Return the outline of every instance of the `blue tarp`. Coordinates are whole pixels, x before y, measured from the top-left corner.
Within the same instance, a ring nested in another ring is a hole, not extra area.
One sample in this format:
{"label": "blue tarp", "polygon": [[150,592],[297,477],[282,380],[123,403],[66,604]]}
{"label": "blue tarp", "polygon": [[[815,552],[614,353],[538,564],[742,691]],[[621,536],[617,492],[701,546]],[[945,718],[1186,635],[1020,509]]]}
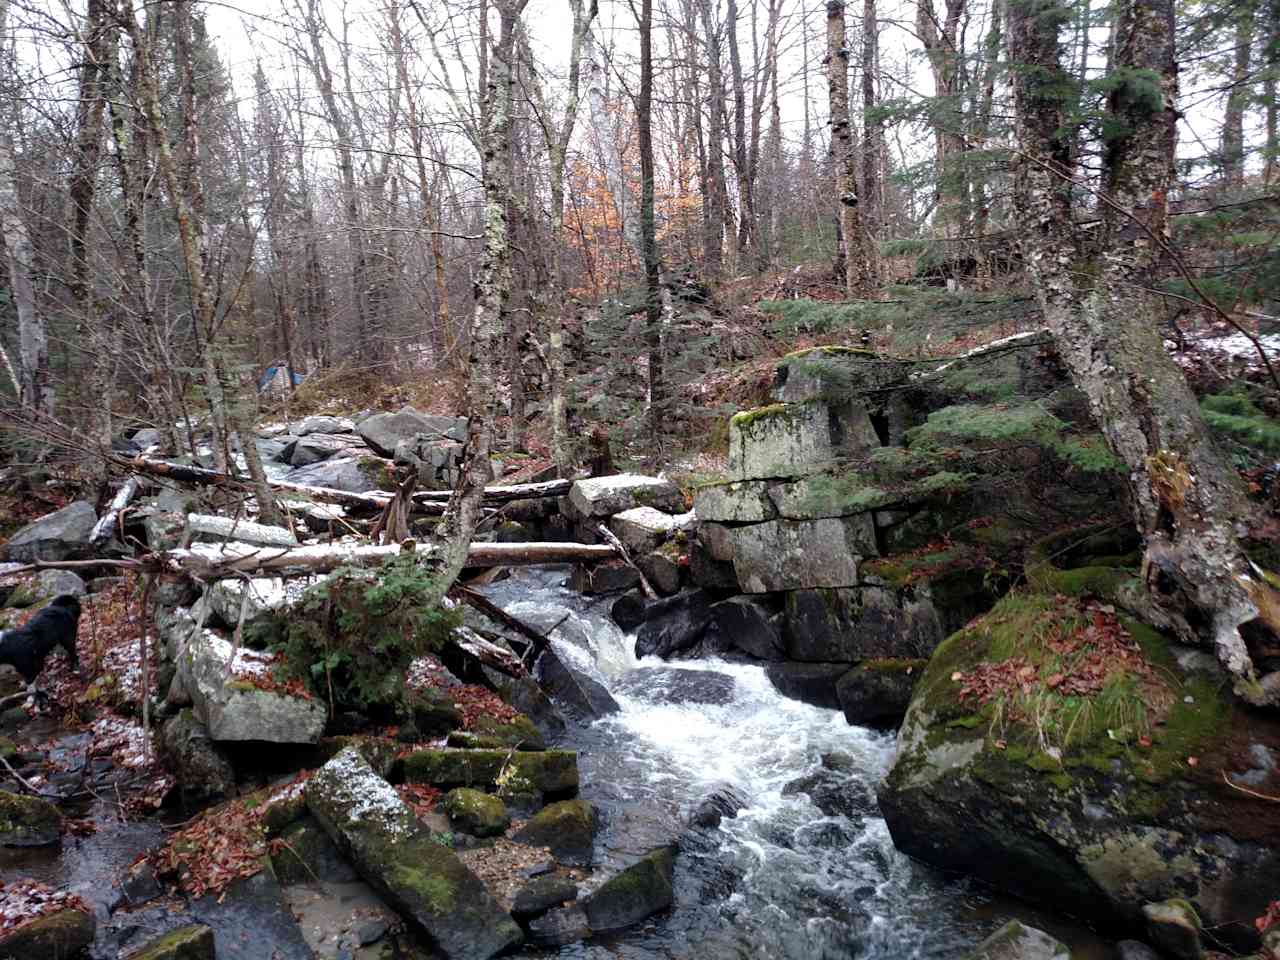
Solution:
{"label": "blue tarp", "polygon": [[[282,368],[282,365],[273,365],[268,368],[260,379],[258,386],[260,392],[268,387]],[[295,386],[303,382],[304,376],[296,372],[292,372],[292,381]]]}

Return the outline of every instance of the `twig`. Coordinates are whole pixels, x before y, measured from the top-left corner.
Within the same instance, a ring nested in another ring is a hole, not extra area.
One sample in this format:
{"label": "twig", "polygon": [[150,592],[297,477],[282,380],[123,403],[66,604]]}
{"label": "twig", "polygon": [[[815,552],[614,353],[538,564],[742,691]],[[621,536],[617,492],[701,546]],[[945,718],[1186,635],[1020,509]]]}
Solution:
{"label": "twig", "polygon": [[29,791],[38,796],[60,800],[67,799],[58,794],[41,791],[24,778],[11,766],[7,759],[0,757],[0,761],[11,776]]}
{"label": "twig", "polygon": [[1225,784],[1233,789],[1256,799],[1274,803],[1280,803],[1280,797],[1273,796],[1252,790],[1232,782],[1228,777],[1225,770],[1220,773]]}
{"label": "twig", "polygon": [[658,599],[658,595],[648,581],[644,574],[631,558],[627,550],[618,538],[602,523],[598,525],[598,531],[622,558],[626,564],[636,571],[639,577],[642,589],[648,598],[652,600]]}

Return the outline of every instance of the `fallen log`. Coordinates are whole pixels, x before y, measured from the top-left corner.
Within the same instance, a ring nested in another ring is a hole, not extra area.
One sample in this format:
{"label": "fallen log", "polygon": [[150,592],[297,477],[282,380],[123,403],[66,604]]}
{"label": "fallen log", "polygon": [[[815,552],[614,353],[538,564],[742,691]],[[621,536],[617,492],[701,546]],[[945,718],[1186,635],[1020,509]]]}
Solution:
{"label": "fallen log", "polygon": [[[483,502],[487,504],[505,503],[516,500],[555,497],[567,495],[574,481],[564,479],[536,483],[489,486],[485,488]],[[426,503],[447,502],[451,495],[451,491],[419,491],[414,494],[413,498],[416,503]]]}
{"label": "fallen log", "polygon": [[104,546],[118,527],[121,515],[140,488],[140,480],[135,476],[128,479],[122,486],[92,530],[90,537],[90,544],[96,548]]}
{"label": "fallen log", "polygon": [[471,606],[477,611],[518,634],[527,641],[529,648],[520,660],[533,664],[550,643],[550,638],[523,621],[511,615],[481,594],[460,584],[456,584],[449,590],[449,596]]}

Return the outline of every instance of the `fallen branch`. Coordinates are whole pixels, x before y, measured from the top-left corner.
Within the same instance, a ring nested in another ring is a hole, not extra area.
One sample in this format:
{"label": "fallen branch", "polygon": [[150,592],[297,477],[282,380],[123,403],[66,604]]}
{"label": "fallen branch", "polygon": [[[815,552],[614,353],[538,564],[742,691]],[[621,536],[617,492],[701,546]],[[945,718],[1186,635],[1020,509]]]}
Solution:
{"label": "fallen branch", "polygon": [[128,479],[122,486],[92,530],[90,537],[90,544],[95,547],[102,547],[118,529],[121,515],[140,488],[140,479],[135,476]]}
{"label": "fallen branch", "polygon": [[448,595],[469,605],[487,617],[515,632],[529,641],[529,651],[521,658],[523,662],[534,662],[550,642],[549,636],[540,632],[521,620],[513,616],[479,593],[460,584],[455,584]]}
{"label": "fallen branch", "polygon": [[622,543],[604,524],[600,523],[597,529],[607,542],[620,556],[628,566],[635,570],[639,577],[641,586],[643,591],[649,599],[654,600],[658,599],[658,595],[648,581],[644,574],[632,559]]}
{"label": "fallen branch", "polygon": [[482,663],[508,676],[520,678],[529,675],[521,660],[509,651],[489,642],[471,630],[461,627],[454,631],[453,643],[460,649],[474,657]]}
{"label": "fallen branch", "polygon": [[1237,791],[1257,799],[1273,803],[1280,803],[1280,797],[1270,795],[1255,791],[1232,782],[1224,769],[1221,773],[1223,781],[1229,787]]}

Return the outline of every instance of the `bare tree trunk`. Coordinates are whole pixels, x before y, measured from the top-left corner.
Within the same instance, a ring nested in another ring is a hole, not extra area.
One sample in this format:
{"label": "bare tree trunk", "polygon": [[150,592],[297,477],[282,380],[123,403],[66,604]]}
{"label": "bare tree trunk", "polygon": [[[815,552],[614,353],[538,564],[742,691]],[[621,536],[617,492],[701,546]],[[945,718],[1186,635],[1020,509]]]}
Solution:
{"label": "bare tree trunk", "polygon": [[704,187],[704,204],[706,211],[703,252],[706,275],[712,279],[717,279],[724,273],[723,232],[728,203],[724,166],[724,129],[723,116],[724,86],[719,25],[712,6],[712,0],[697,0],[703,21],[707,58],[707,100],[708,118],[706,152],[707,160]]}
{"label": "bare tree trunk", "polygon": [[960,48],[960,28],[967,0],[946,0],[945,20],[940,23],[932,0],[917,0],[917,31],[925,47],[935,85],[935,102],[931,123],[934,127],[936,146],[937,208],[935,218],[940,236],[953,237],[963,235],[968,214],[967,190],[968,182],[963,169],[965,149],[963,111],[960,101],[965,87],[963,52]]}
{"label": "bare tree trunk", "polygon": [[734,122],[733,134],[734,162],[737,176],[739,212],[736,242],[739,260],[743,259],[751,248],[755,223],[754,184],[754,172],[750,163],[746,129],[746,95],[737,28],[738,11],[737,0],[728,0],[726,19],[727,40],[733,86]]}
{"label": "bare tree trunk", "polygon": [[847,297],[852,298],[869,289],[872,282],[872,273],[865,232],[861,221],[857,191],[856,153],[850,117],[848,73],[850,54],[846,39],[844,0],[827,0],[827,58],[831,128],[831,151],[836,177],[836,198],[838,207],[843,269]]}
{"label": "bare tree trunk", "polygon": [[862,82],[863,106],[863,128],[861,197],[860,212],[868,239],[867,248],[869,267],[868,281],[874,286],[880,279],[880,262],[878,240],[883,230],[883,213],[880,202],[881,184],[880,166],[883,139],[882,124],[877,111],[876,79],[878,58],[878,20],[875,0],[863,0]]}
{"label": "bare tree trunk", "polygon": [[656,237],[654,163],[652,132],[653,67],[652,58],[652,0],[642,0],[638,21],[640,33],[640,87],[637,108],[641,170],[641,241],[646,283],[646,341],[648,349],[648,409],[649,431],[652,454],[656,457],[661,450],[662,426],[666,408],[663,370],[660,263]]}
{"label": "bare tree trunk", "polygon": [[[1105,230],[1097,263],[1090,263],[1080,254],[1071,223],[1070,138],[1061,92],[1070,81],[1059,62],[1058,29],[1066,19],[1060,0],[1009,3],[1007,14],[1021,155],[1016,193],[1025,259],[1031,268],[1047,324],[1078,388],[1085,394],[1113,452],[1128,466],[1136,522],[1145,539],[1144,571],[1155,620],[1191,640],[1197,636],[1213,644],[1223,665],[1237,678],[1237,691],[1252,702],[1280,704],[1280,673],[1258,680],[1239,627],[1256,617],[1267,587],[1255,578],[1235,535],[1235,521],[1247,514],[1241,483],[1209,439],[1196,400],[1179,368],[1166,353],[1157,325],[1159,306],[1148,293],[1167,229],[1167,194],[1171,185],[1176,134],[1173,0],[1122,0],[1117,9],[1114,70],[1136,78],[1117,85],[1108,98],[1108,110],[1123,135],[1109,142],[1105,180]],[[1152,109],[1148,76],[1160,77],[1161,106]],[[1079,276],[1096,277],[1091,287],[1077,287]]]}
{"label": "bare tree trunk", "polygon": [[1224,113],[1221,139],[1222,169],[1224,185],[1230,190],[1240,191],[1244,185],[1244,113],[1250,98],[1251,58],[1256,8],[1251,0],[1238,4],[1233,13],[1235,19],[1234,54],[1230,88]]}
{"label": "bare tree trunk", "polygon": [[1264,61],[1266,65],[1264,72],[1265,132],[1263,179],[1264,184],[1270,186],[1275,180],[1277,162],[1280,158],[1280,125],[1277,121],[1280,108],[1277,91],[1277,80],[1280,75],[1280,0],[1264,0]]}

